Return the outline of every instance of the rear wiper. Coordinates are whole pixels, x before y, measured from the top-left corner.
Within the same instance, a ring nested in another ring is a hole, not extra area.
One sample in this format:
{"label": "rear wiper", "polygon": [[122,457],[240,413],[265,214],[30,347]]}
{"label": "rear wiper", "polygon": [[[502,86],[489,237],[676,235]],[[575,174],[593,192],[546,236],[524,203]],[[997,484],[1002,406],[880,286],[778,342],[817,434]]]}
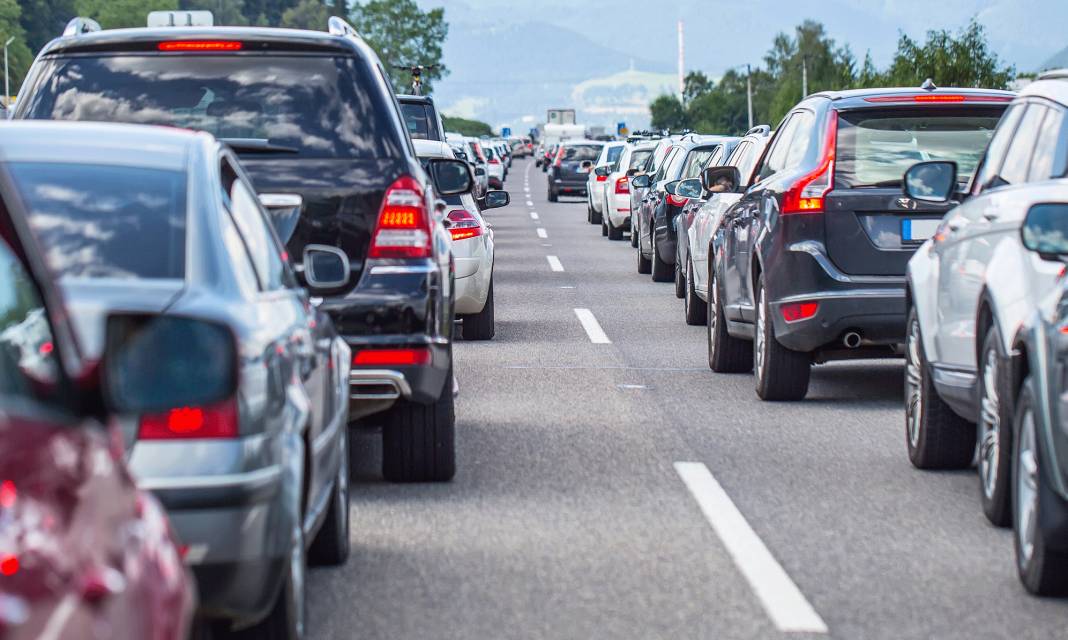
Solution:
{"label": "rear wiper", "polygon": [[902,186],[902,179],[891,179],[869,184],[861,185],[859,186],[864,187],[877,188],[894,187],[898,187]]}
{"label": "rear wiper", "polygon": [[272,144],[268,139],[252,138],[220,138],[219,140],[225,143],[239,153],[289,153],[294,154],[299,153],[299,149],[294,147]]}

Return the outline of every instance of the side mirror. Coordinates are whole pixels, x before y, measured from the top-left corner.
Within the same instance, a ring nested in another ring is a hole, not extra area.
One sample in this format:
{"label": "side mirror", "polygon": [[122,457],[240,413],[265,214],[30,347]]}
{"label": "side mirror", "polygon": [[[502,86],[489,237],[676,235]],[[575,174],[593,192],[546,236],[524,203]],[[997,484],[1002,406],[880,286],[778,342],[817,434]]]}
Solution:
{"label": "side mirror", "polygon": [[1049,260],[1060,260],[1068,258],[1068,203],[1046,203],[1033,205],[1028,212],[1021,228],[1021,237],[1023,246],[1028,250],[1036,252],[1043,258]]}
{"label": "side mirror", "polygon": [[604,177],[606,178],[609,174],[611,169],[610,165],[602,165],[594,168],[594,174],[598,177]]}
{"label": "side mirror", "polygon": [[941,204],[948,203],[956,191],[957,185],[957,166],[955,162],[949,161],[930,161],[914,164],[905,172],[903,182],[903,191],[908,197],[921,202]]}
{"label": "side mirror", "polygon": [[286,244],[292,236],[298,223],[304,200],[300,194],[281,193],[260,193],[258,197],[268,216],[282,244]]}
{"label": "side mirror", "polygon": [[304,247],[303,254],[303,274],[309,289],[313,290],[332,290],[346,285],[350,278],[350,264],[347,254],[340,248],[328,245],[311,244]]}
{"label": "side mirror", "polygon": [[191,411],[190,419],[170,427],[173,431],[191,431],[201,426],[192,424],[200,408],[233,398],[238,384],[238,352],[237,341],[231,329],[224,324],[200,319],[176,316],[145,314],[114,314],[107,318],[102,370],[104,396],[109,409],[117,414],[136,414],[170,412],[170,418],[177,412]]}
{"label": "side mirror", "polygon": [[630,177],[633,176],[638,173],[638,169],[634,168],[633,168],[626,170],[626,176]]}
{"label": "side mirror", "polygon": [[586,170],[590,170],[594,167],[594,163],[592,161],[586,160],[587,161],[582,161],[580,165],[582,169]]}
{"label": "side mirror", "polygon": [[676,188],[680,181],[676,179],[675,181],[671,181],[664,184],[664,188],[665,192],[671,195],[676,195]]}
{"label": "side mirror", "polygon": [[684,198],[693,199],[700,199],[704,194],[704,190],[699,179],[695,178],[682,180],[675,183],[675,188],[674,195]]}
{"label": "side mirror", "polygon": [[631,180],[631,186],[637,188],[648,188],[650,184],[650,176],[647,174],[643,174],[634,176]]}
{"label": "side mirror", "polygon": [[480,166],[476,166],[474,170],[474,175],[477,176],[482,176],[486,175],[486,172],[484,168]]}
{"label": "side mirror", "polygon": [[470,167],[466,162],[454,159],[434,158],[429,161],[430,173],[437,192],[442,196],[459,195],[470,192],[475,184]]}
{"label": "side mirror", "polygon": [[500,190],[492,190],[487,192],[486,196],[482,200],[480,204],[480,209],[485,210],[504,207],[510,204],[510,196],[508,192]]}
{"label": "side mirror", "polygon": [[732,166],[713,166],[703,170],[700,177],[700,185],[704,191],[711,193],[732,193],[737,192],[741,182],[741,178],[739,168]]}

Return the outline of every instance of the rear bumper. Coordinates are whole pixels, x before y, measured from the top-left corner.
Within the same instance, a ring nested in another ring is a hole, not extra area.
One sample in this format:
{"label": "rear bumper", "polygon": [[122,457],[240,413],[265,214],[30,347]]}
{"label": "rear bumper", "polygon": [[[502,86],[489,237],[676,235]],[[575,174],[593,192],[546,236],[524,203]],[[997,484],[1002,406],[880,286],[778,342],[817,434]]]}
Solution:
{"label": "rear bumper", "polygon": [[615,194],[614,189],[609,191],[606,199],[609,209],[607,213],[614,227],[628,229],[630,228],[630,192],[622,194]]}
{"label": "rear bumper", "polygon": [[350,342],[354,353],[365,348],[413,348],[428,347],[431,352],[431,363],[427,365],[411,366],[373,366],[367,367],[353,366],[350,372],[350,396],[349,419],[353,420],[387,410],[400,400],[408,400],[422,404],[429,404],[440,398],[450,364],[451,352],[447,343],[431,343],[427,341],[419,343],[403,342],[400,336],[385,336],[373,342],[363,341],[358,343]]}
{"label": "rear bumper", "polygon": [[552,182],[553,189],[558,193],[563,193],[586,196],[587,194],[587,182],[584,178],[582,179],[573,180],[554,178]]}

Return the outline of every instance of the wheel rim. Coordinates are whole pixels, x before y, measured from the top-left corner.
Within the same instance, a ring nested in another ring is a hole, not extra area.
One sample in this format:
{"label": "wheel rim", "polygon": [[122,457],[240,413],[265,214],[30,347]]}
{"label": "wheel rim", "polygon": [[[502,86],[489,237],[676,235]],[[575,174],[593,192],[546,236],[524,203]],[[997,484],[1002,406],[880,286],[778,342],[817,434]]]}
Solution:
{"label": "wheel rim", "polygon": [[293,534],[293,551],[291,555],[290,578],[292,591],[291,595],[293,610],[293,625],[300,637],[304,637],[305,619],[305,600],[304,596],[305,584],[305,566],[303,535],[301,529],[301,524],[298,517]]}
{"label": "wheel rim", "polygon": [[1000,431],[1000,404],[998,392],[998,366],[996,349],[990,349],[984,358],[983,381],[983,397],[980,409],[979,432],[979,472],[984,495],[990,500],[993,496],[999,473],[998,464],[1000,449],[999,435]]}
{"label": "wheel rim", "polygon": [[[347,449],[348,443],[348,437],[346,433],[342,437],[341,454],[343,457],[340,465],[338,481],[339,489],[338,493],[341,503],[339,506],[339,513],[342,517],[340,519],[342,526],[341,528],[345,539],[347,540],[349,535],[349,490],[348,453]],[[490,295],[492,295],[492,285],[491,283]]]}
{"label": "wheel rim", "polygon": [[755,337],[755,347],[756,375],[758,382],[762,381],[764,373],[764,369],[766,341],[765,332],[766,328],[765,305],[765,293],[762,286],[759,291],[757,310],[757,319]]}
{"label": "wheel rim", "polygon": [[1027,565],[1033,555],[1037,530],[1037,484],[1039,469],[1035,446],[1035,430],[1033,412],[1029,407],[1022,417],[1019,436],[1016,488],[1017,515],[1015,528],[1020,554],[1021,565]]}
{"label": "wheel rim", "polygon": [[906,357],[906,421],[909,443],[912,448],[917,448],[920,436],[923,406],[922,397],[922,364],[920,358],[920,341],[918,320],[914,320],[910,325],[907,338]]}
{"label": "wheel rim", "polygon": [[715,355],[715,339],[718,316],[718,293],[714,278],[710,273],[708,285],[708,312],[707,325],[708,349],[710,364]]}

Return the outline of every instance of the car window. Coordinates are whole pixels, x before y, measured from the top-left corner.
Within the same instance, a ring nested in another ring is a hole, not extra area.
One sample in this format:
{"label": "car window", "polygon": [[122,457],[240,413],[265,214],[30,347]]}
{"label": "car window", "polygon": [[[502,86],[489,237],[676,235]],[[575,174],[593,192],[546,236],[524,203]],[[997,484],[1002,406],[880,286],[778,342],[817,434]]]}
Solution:
{"label": "car window", "polygon": [[815,126],[815,114],[808,111],[800,111],[795,117],[795,131],[785,158],[785,169],[793,169],[800,167],[806,156],[811,145]]}
{"label": "car window", "polygon": [[709,165],[709,162],[716,156],[722,157],[722,145],[712,148],[701,148],[692,150],[686,160],[685,168],[678,179],[684,179],[695,178],[699,176],[702,169]]}
{"label": "car window", "polygon": [[607,155],[604,163],[611,164],[613,170],[617,169],[625,147],[621,145],[607,147]]}
{"label": "car window", "polygon": [[1018,103],[1010,106],[1001,118],[994,134],[989,144],[973,181],[972,193],[978,193],[991,185],[1000,172],[1008,145],[1014,135],[1020,119],[1026,108],[1026,104]]}
{"label": "car window", "polygon": [[633,168],[637,169],[643,166],[649,159],[652,153],[652,150],[634,150],[630,158],[628,169]]}
{"label": "car window", "polygon": [[786,158],[789,152],[792,139],[797,129],[798,115],[793,113],[781,126],[778,134],[772,143],[772,147],[768,152],[760,170],[758,179],[761,180],[782,170],[786,167]]}
{"label": "car window", "polygon": [[62,277],[78,278],[165,279],[183,278],[185,273],[187,173],[180,171],[103,164],[15,162],[8,165],[26,207],[30,224],[44,249],[49,267]]}
{"label": "car window", "polygon": [[83,120],[162,125],[207,131],[220,138],[250,139],[294,151],[296,155],[311,158],[367,158],[400,157],[404,142],[387,133],[396,129],[387,120],[391,110],[362,66],[351,56],[277,55],[81,55],[73,57],[58,57],[42,61],[40,80],[20,115],[32,119]]}
{"label": "car window", "polygon": [[282,252],[271,232],[267,221],[261,212],[256,195],[241,179],[235,179],[230,185],[227,199],[225,203],[230,212],[245,243],[262,290],[271,291],[283,288],[287,285],[287,274]]}
{"label": "car window", "polygon": [[596,161],[601,150],[601,146],[585,145],[564,146],[564,153],[562,157],[563,161]]}
{"label": "car window", "polygon": [[748,186],[753,181],[753,172],[758,161],[767,144],[769,139],[766,138],[759,142],[750,142],[743,156],[739,156],[736,161],[743,184]]}
{"label": "car window", "polygon": [[59,371],[50,324],[41,297],[31,278],[7,244],[0,239],[0,399],[0,405],[10,410],[25,402],[31,408],[39,402],[48,401],[58,392]]}
{"label": "car window", "polygon": [[680,147],[673,147],[668,153],[664,160],[657,169],[652,181],[654,183],[665,179],[669,168],[670,168],[681,151]]}
{"label": "car window", "polygon": [[430,139],[431,128],[430,117],[426,105],[417,103],[401,103],[401,109],[407,129],[412,139]]}
{"label": "car window", "polygon": [[1030,162],[1036,146],[1038,134],[1047,111],[1045,106],[1038,104],[1030,104],[1022,117],[1005,155],[1005,160],[999,173],[1000,183],[1009,185],[1026,183]]}
{"label": "car window", "polygon": [[1065,110],[1056,107],[1049,108],[1038,132],[1036,144],[1028,175],[1028,182],[1047,180],[1054,177],[1061,177],[1064,172],[1064,151],[1068,144],[1068,130],[1065,126]]}

